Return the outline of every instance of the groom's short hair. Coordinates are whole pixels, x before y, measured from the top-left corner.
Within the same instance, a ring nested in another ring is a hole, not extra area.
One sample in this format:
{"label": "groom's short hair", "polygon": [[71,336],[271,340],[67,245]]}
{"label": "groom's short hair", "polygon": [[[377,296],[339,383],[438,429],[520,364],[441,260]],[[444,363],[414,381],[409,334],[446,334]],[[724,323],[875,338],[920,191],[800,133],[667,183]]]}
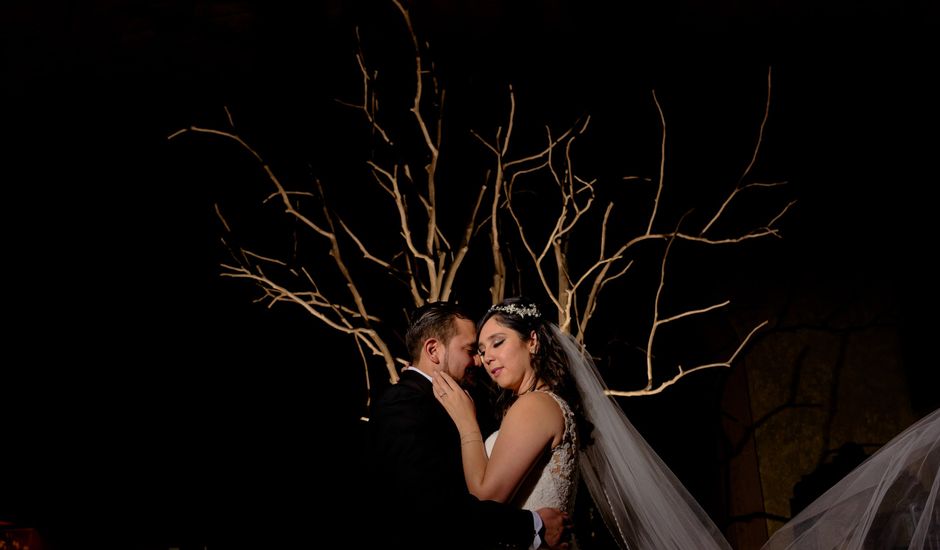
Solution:
{"label": "groom's short hair", "polygon": [[455,318],[471,320],[468,314],[457,304],[450,302],[430,302],[412,311],[411,321],[405,336],[405,342],[412,364],[417,363],[421,356],[421,352],[424,342],[431,338],[436,338],[446,345],[456,332]]}

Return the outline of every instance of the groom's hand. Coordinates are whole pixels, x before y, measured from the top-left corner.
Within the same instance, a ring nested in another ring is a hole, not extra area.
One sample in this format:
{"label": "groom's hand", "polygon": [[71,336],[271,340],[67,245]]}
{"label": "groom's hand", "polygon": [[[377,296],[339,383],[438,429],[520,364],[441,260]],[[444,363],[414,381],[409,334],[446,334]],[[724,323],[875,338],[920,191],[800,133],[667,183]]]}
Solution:
{"label": "groom's hand", "polygon": [[544,547],[546,546],[552,550],[560,549],[565,550],[569,548],[571,522],[568,515],[555,508],[542,508],[536,511],[543,521],[544,533],[542,542]]}

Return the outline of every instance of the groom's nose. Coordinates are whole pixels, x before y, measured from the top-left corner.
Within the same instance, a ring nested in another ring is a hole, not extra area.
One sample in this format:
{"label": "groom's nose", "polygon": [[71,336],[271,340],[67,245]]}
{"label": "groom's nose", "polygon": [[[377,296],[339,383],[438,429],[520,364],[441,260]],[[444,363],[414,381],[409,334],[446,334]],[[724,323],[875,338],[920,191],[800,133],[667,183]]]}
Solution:
{"label": "groom's nose", "polygon": [[476,353],[472,353],[473,361],[473,365],[476,367],[481,367],[482,365],[482,359],[480,355]]}

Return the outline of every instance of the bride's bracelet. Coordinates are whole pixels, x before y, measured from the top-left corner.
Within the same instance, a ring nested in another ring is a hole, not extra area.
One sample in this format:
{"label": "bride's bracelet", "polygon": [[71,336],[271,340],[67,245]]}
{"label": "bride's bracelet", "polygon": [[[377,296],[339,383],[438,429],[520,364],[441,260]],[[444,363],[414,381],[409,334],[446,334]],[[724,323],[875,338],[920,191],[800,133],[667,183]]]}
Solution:
{"label": "bride's bracelet", "polygon": [[478,441],[481,442],[483,441],[480,433],[475,432],[461,437],[461,445],[464,445]]}

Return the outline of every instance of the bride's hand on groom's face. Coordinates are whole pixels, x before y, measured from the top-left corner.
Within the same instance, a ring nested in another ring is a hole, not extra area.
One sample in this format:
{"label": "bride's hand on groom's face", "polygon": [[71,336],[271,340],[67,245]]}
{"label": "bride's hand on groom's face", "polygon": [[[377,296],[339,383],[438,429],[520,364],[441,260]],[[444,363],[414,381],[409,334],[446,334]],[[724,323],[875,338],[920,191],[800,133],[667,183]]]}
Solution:
{"label": "bride's hand on groom's face", "polygon": [[442,405],[457,425],[459,430],[466,428],[475,428],[476,422],[475,406],[471,397],[453,378],[443,371],[437,371],[432,376],[432,384],[435,397]]}

